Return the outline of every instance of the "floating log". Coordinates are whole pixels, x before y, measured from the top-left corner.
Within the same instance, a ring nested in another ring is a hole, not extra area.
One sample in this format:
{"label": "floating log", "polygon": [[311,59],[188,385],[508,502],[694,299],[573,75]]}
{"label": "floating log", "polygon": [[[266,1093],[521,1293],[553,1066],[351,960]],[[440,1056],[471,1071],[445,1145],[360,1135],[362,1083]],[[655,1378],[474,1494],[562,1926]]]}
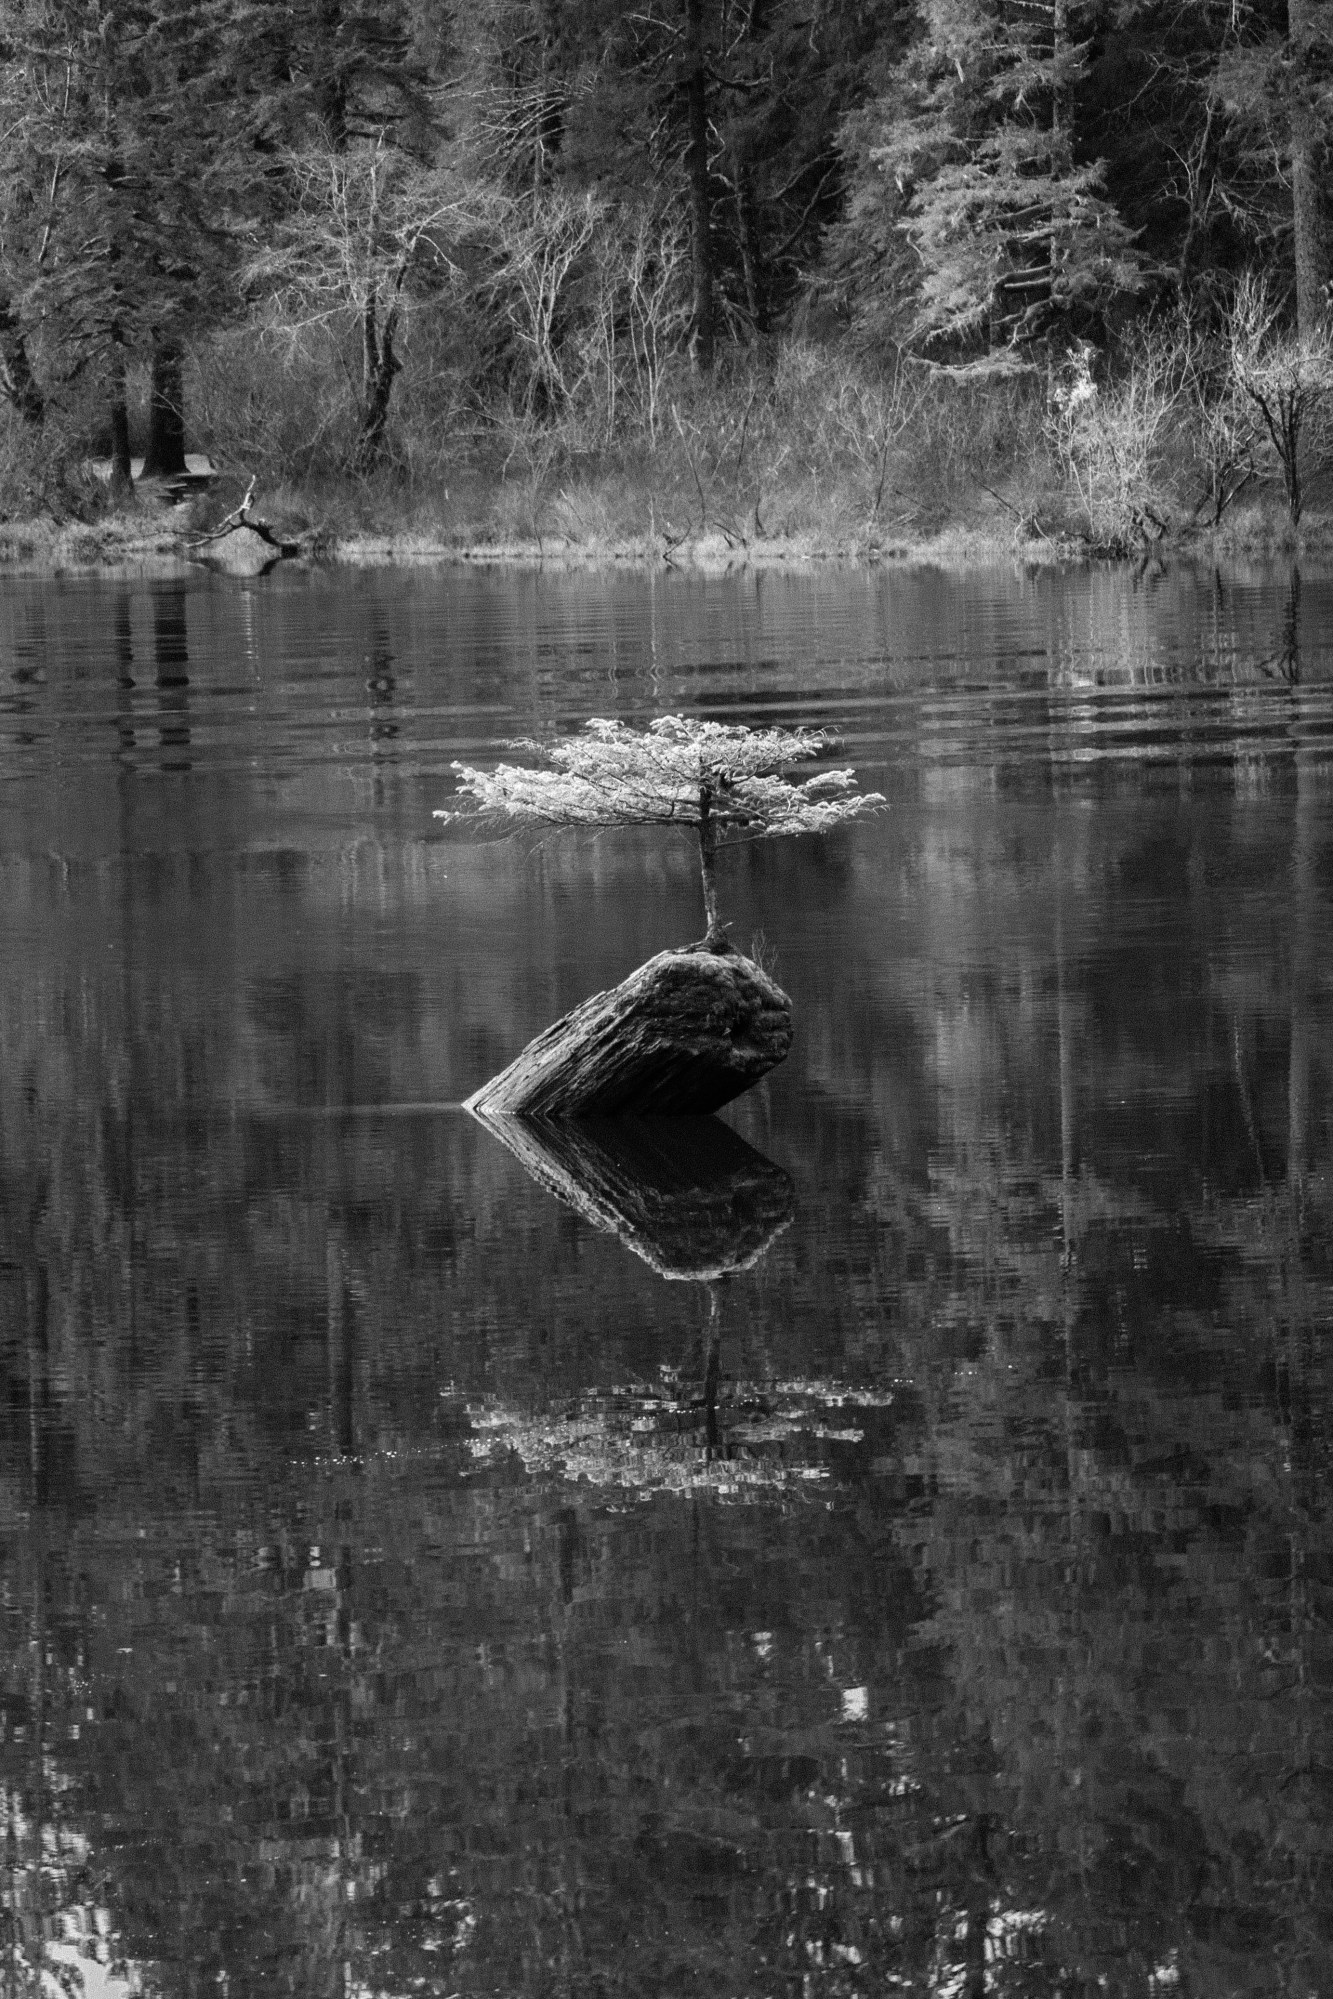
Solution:
{"label": "floating log", "polygon": [[639,1115],[695,1115],[711,1113],[743,1092],[784,1059],[792,1041],[791,1000],[760,967],[736,952],[719,953],[698,949],[659,952],[611,991],[596,994],[535,1038],[509,1066],[470,1097],[465,1107],[479,1114],[517,1114],[555,1119]]}
{"label": "floating log", "polygon": [[476,1112],[478,1119],[519,1161],[534,1181],[601,1231],[613,1235],[665,1280],[706,1282],[753,1267],[793,1217],[794,1189],[787,1173],[714,1117],[548,1120]]}

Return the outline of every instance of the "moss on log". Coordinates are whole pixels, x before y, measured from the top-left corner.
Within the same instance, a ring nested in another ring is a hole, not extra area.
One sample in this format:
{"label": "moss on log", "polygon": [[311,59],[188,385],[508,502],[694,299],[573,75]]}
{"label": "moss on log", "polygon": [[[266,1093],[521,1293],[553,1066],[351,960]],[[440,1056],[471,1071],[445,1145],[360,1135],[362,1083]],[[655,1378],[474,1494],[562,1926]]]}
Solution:
{"label": "moss on log", "polygon": [[786,1056],[792,1040],[791,1000],[757,964],[739,954],[693,950],[660,952],[610,991],[596,994],[533,1040],[511,1064],[474,1094],[465,1107],[477,1113],[536,1116],[553,1119],[641,1115],[697,1115],[714,1111],[757,1082]]}
{"label": "moss on log", "polygon": [[557,1121],[477,1112],[479,1122],[505,1145],[538,1184],[603,1232],[613,1235],[664,1279],[706,1282],[752,1267],[793,1217],[795,1192],[788,1174],[715,1118],[624,1118]]}

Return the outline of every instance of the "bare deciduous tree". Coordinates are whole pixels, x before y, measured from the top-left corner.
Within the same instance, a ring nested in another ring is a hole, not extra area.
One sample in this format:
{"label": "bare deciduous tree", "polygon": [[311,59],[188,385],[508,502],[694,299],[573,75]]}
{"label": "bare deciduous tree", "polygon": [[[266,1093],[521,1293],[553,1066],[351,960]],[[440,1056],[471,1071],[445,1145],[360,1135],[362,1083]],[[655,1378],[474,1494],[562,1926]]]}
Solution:
{"label": "bare deciduous tree", "polygon": [[467,221],[467,208],[457,185],[444,169],[420,167],[381,135],[370,145],[304,152],[290,161],[297,199],[278,240],[252,261],[243,277],[252,295],[268,296],[290,330],[351,320],[357,331],[361,353],[358,436],[353,461],[357,471],[371,471],[382,453],[394,381],[402,368],[399,347],[410,296],[409,278],[428,258],[447,272],[454,268],[448,244]]}
{"label": "bare deciduous tree", "polygon": [[497,223],[500,258],[495,287],[503,311],[523,356],[525,372],[522,405],[525,414],[562,412],[570,400],[571,385],[566,372],[562,320],[568,309],[568,288],[598,229],[601,211],[593,196],[575,199],[556,191],[531,200],[507,202],[500,210]]}
{"label": "bare deciduous tree", "polygon": [[1333,334],[1321,323],[1309,332],[1278,332],[1278,312],[1265,281],[1247,274],[1238,288],[1228,326],[1231,370],[1235,381],[1251,405],[1262,431],[1278,460],[1292,527],[1299,525],[1303,508],[1303,449],[1315,427],[1325,419],[1333,405]]}

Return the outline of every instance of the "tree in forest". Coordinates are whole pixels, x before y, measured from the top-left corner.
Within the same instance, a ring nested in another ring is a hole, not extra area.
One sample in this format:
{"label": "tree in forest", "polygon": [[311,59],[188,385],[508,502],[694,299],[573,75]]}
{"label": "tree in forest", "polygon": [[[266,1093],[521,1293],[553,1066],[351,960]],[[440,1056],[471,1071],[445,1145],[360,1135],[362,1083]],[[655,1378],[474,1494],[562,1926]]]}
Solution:
{"label": "tree in forest", "polygon": [[1333,59],[1333,24],[1323,0],[1289,0],[1285,90],[1289,105],[1289,136],[1294,256],[1298,335],[1306,341],[1328,322],[1330,310],[1329,287],[1331,265],[1323,185],[1327,174],[1333,90],[1330,85],[1330,64]]}
{"label": "tree in forest", "polygon": [[42,9],[2,8],[8,60],[4,68],[4,249],[11,302],[5,352],[20,408],[37,415],[42,396],[26,363],[29,336],[40,339],[58,400],[83,378],[99,384],[109,406],[114,478],[129,484],[129,450],[124,381],[127,362],[136,351],[150,352],[154,363],[147,470],[167,473],[184,468],[180,364],[187,337],[235,312],[235,248],[229,219],[254,171],[222,140],[231,122],[226,4],[190,9],[173,0],[133,0],[121,8],[54,0]]}
{"label": "tree in forest", "polygon": [[892,73],[885,93],[846,128],[862,186],[851,213],[862,236],[877,229],[898,260],[900,281],[911,300],[899,332],[931,350],[968,358],[1096,332],[1116,299],[1137,290],[1142,277],[1130,232],[1103,191],[1103,165],[1080,157],[1075,106],[1087,52],[1075,39],[1073,9],[1063,0],[1012,11],[985,0],[927,0],[922,37]]}
{"label": "tree in forest", "polygon": [[1291,527],[1299,526],[1304,500],[1302,452],[1310,434],[1333,410],[1333,332],[1320,322],[1310,331],[1282,331],[1267,286],[1247,275],[1240,286],[1228,321],[1232,381],[1251,410],[1258,443],[1270,447],[1279,465]]}
{"label": "tree in forest", "polygon": [[1117,48],[1091,67],[1086,94],[1090,125],[1108,156],[1107,173],[1126,219],[1142,229],[1145,254],[1172,264],[1183,303],[1191,288],[1226,289],[1244,263],[1254,261],[1292,284],[1298,333],[1309,336],[1328,311],[1329,219],[1323,189],[1333,108],[1333,24],[1320,0],[1250,0],[1243,7],[1196,0],[1181,8],[1140,0],[1127,14]]}
{"label": "tree in forest", "polygon": [[[415,142],[431,121],[407,6],[355,0],[125,0],[125,4],[55,0],[38,9],[0,0],[0,96],[3,107],[0,281],[7,289],[7,308],[0,316],[0,375],[11,403],[31,418],[82,381],[99,384],[109,407],[114,479],[128,486],[130,467],[124,376],[136,356],[152,362],[144,473],[169,474],[184,469],[184,367],[191,345],[234,319],[248,302],[240,268],[258,241],[285,241],[284,224],[308,219],[310,176],[292,165],[309,151],[395,150],[408,132]],[[375,326],[366,430],[374,437],[395,365],[389,298]],[[45,393],[29,356],[40,352]],[[391,279],[397,243],[386,253]]]}
{"label": "tree in forest", "polygon": [[713,216],[722,310],[734,327],[738,318],[760,337],[768,335],[818,263],[826,230],[841,213],[846,191],[846,160],[839,141],[842,121],[868,91],[867,64],[876,50],[901,52],[903,30],[897,8],[870,9],[851,0],[827,0],[814,16],[803,0],[769,0],[722,9],[718,54],[711,66],[716,141],[712,160]]}
{"label": "tree in forest", "polygon": [[824,0],[816,20],[799,0],[650,0],[632,10],[600,0],[479,0],[456,20],[460,94],[481,103],[486,174],[512,197],[525,228],[535,233],[556,191],[579,202],[591,192],[602,214],[598,241],[613,263],[631,255],[650,188],[655,212],[680,218],[687,253],[680,343],[704,374],[725,337],[766,336],[795,297],[843,196],[843,164],[837,141],[840,118],[864,88],[865,56],[887,31],[882,15],[853,0]]}
{"label": "tree in forest", "polygon": [[731,949],[717,908],[716,855],[721,843],[809,832],[823,833],[885,807],[881,794],[858,792],[851,768],[830,769],[798,783],[785,774],[794,765],[823,755],[832,745],[825,731],[746,728],[668,714],[640,731],[614,720],[591,718],[578,736],[552,744],[520,740],[510,746],[544,759],[550,768],[501,764],[488,771],[454,763],[468,807],[436,812],[437,818],[505,831],[520,825],[596,828],[660,825],[685,826],[697,833],[707,929],[703,943],[714,952]]}
{"label": "tree in forest", "polygon": [[394,383],[402,368],[400,347],[414,279],[425,270],[437,283],[453,270],[449,245],[463,215],[455,184],[446,172],[421,164],[379,134],[372,143],[308,149],[291,159],[289,168],[295,191],[294,205],[271,242],[249,264],[243,276],[251,295],[268,299],[280,324],[290,333],[314,325],[352,326],[360,349],[360,390],[352,470],[371,472],[382,455]]}
{"label": "tree in forest", "polygon": [[447,279],[452,269],[446,245],[449,220],[457,215],[457,188],[442,159],[438,93],[427,14],[401,0],[299,0],[256,9],[265,53],[247,117],[254,151],[267,162],[268,202],[242,273],[242,290],[291,339],[316,325],[351,334],[358,351],[360,383],[351,470],[370,472],[380,460],[411,304],[420,286]]}

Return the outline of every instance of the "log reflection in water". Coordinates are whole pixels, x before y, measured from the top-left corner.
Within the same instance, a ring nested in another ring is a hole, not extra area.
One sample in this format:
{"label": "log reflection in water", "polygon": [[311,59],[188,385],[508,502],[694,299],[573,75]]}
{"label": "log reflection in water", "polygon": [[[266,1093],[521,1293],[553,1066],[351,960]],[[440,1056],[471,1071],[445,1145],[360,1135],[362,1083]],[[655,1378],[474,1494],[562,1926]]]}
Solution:
{"label": "log reflection in water", "polygon": [[474,1113],[538,1184],[602,1231],[614,1235],[661,1276],[670,1280],[704,1282],[753,1267],[794,1217],[794,1190],[788,1174],[713,1116],[560,1121]]}

